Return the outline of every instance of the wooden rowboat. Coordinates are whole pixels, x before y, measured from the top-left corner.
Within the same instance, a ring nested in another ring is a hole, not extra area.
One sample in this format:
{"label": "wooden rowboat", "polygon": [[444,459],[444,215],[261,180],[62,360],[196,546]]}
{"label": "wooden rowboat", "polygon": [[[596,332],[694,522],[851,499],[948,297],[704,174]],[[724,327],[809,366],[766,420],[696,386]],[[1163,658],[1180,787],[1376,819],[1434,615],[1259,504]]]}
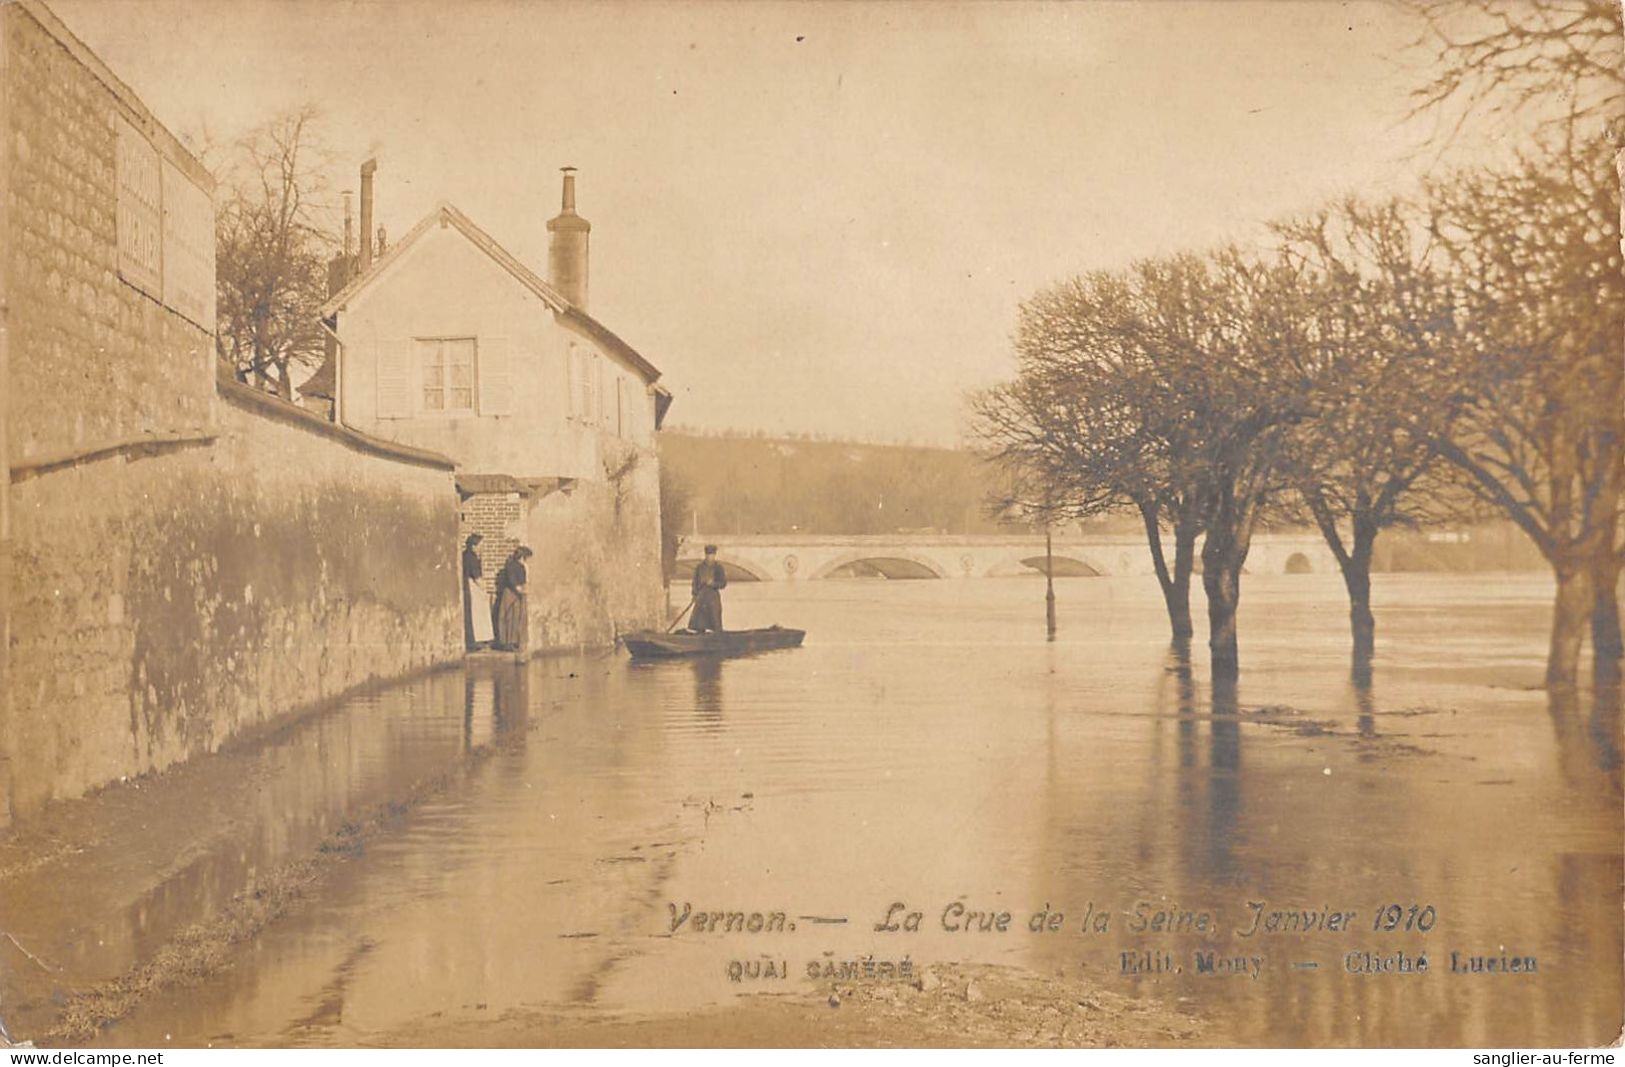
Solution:
{"label": "wooden rowboat", "polygon": [[769,628],[699,633],[679,632],[640,631],[625,635],[623,640],[633,659],[662,658],[692,656],[729,656],[801,646],[806,631],[775,626]]}

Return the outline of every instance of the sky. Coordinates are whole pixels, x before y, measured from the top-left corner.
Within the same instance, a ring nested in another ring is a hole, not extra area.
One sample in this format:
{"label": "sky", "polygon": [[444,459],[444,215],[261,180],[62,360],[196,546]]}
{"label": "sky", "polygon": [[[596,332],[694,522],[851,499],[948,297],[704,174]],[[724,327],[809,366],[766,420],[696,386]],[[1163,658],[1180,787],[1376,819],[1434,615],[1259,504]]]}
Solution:
{"label": "sky", "polygon": [[378,222],[400,236],[442,200],[455,204],[520,258],[546,274],[546,220],[559,211],[559,166],[578,167],[578,211],[592,222],[590,311],[660,367],[676,399],[668,426],[945,444],[961,441],[967,392],[1013,376],[1012,330],[1022,300],[1072,274],[1255,235],[1263,223],[1346,193],[1404,191],[1440,159],[1437,118],[1409,118],[1409,91],[1427,75],[1414,24],[1396,3],[1320,0],[1016,3],[520,2],[516,0],[48,0],[55,11],[179,135],[227,142],[284,110],[316,103],[333,163],[331,189],[357,188],[356,167],[375,155]]}

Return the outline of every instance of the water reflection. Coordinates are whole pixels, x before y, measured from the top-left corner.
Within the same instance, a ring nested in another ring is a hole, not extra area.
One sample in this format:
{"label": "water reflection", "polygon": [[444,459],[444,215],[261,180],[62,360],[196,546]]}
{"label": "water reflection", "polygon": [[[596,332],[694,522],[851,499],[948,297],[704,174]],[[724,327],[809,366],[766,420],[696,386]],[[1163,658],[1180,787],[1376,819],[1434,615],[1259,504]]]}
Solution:
{"label": "water reflection", "polygon": [[1232,884],[1240,879],[1235,864],[1235,842],[1242,797],[1240,708],[1237,687],[1234,681],[1214,680],[1212,692],[1208,771],[1208,808],[1204,837],[1198,842],[1207,856],[1209,880],[1215,884]]}
{"label": "water reflection", "polygon": [[[361,713],[308,769],[346,765],[413,716],[442,714],[452,729],[430,744],[491,748],[495,755],[353,865],[316,907],[259,938],[241,962],[203,991],[152,1003],[108,1038],[134,1046],[162,1033],[229,1034],[239,1043],[391,1041],[435,1015],[473,1025],[495,1013],[576,1005],[595,1012],[687,1012],[734,996],[719,970],[731,946],[670,934],[666,903],[775,905],[859,920],[901,898],[935,915],[954,898],[1027,915],[1047,902],[1080,921],[1086,905],[1113,915],[1107,933],[976,939],[927,928],[910,944],[916,961],[965,960],[1013,964],[1197,1006],[1214,1020],[1213,1041],[1246,1044],[1589,1044],[1617,1032],[1621,984],[1618,698],[1570,703],[1484,681],[1521,655],[1538,672],[1542,627],[1527,620],[1455,645],[1453,620],[1519,617],[1480,609],[1476,582],[1430,585],[1378,611],[1389,648],[1370,685],[1349,687],[1346,624],[1302,578],[1274,586],[1261,576],[1250,594],[1244,686],[1208,690],[1201,653],[1169,648],[1155,584],[1102,579],[1062,591],[1076,619],[1053,644],[1033,632],[1029,596],[1002,583],[838,583],[741,589],[730,610],[791,618],[827,639],[783,656],[631,667],[622,659],[586,657],[455,675],[452,706],[403,695]],[[1216,910],[1224,931],[1212,948],[1267,959],[1256,978],[1122,974],[1120,953],[1162,947],[1190,956],[1190,940],[1154,941],[1128,927],[1139,905]],[[1348,951],[1448,955],[1500,949],[1540,956],[1539,978],[1477,983],[1437,972],[1420,982],[1350,973]],[[1249,904],[1356,910],[1361,930],[1256,942],[1239,938]],[[789,956],[875,952],[874,934],[860,920],[759,946]],[[1370,919],[1384,903],[1432,905],[1438,930],[1372,936]],[[342,989],[342,1019],[321,1010]]]}
{"label": "water reflection", "polygon": [[1357,675],[1353,686],[1355,703],[1358,711],[1356,723],[1358,735],[1363,740],[1372,740],[1377,737],[1376,710],[1372,684],[1368,674],[1362,682]]}
{"label": "water reflection", "polygon": [[722,658],[705,656],[694,659],[691,664],[694,680],[694,711],[697,718],[707,729],[721,729],[723,717],[723,697],[722,676],[725,662]]}
{"label": "water reflection", "polygon": [[1617,790],[1620,782],[1621,755],[1619,745],[1621,714],[1621,692],[1619,686],[1605,684],[1589,692],[1575,687],[1558,687],[1548,691],[1548,712],[1564,772],[1570,783],[1576,786],[1611,787]]}

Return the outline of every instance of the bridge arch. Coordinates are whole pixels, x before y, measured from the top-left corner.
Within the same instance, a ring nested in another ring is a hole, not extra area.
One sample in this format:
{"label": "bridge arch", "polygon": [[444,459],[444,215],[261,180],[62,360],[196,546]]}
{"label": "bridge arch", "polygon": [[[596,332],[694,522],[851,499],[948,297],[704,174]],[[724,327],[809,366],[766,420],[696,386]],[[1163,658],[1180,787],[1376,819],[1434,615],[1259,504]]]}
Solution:
{"label": "bridge arch", "polygon": [[[755,562],[719,551],[716,558],[722,565],[729,581],[772,581],[774,576]],[[692,576],[694,569],[702,560],[698,557],[680,557],[674,564],[675,580],[685,580]]]}
{"label": "bridge arch", "polygon": [[866,565],[875,572],[872,576],[901,579],[928,578],[942,579],[949,576],[938,563],[922,555],[904,550],[876,548],[845,552],[821,564],[810,577],[815,580],[829,579],[839,571],[859,565]]}
{"label": "bridge arch", "polygon": [[[1045,556],[1041,551],[1035,552],[1029,549],[1023,549],[1012,555],[1003,558],[982,573],[987,577],[1016,577],[1043,576],[1045,571]],[[1111,569],[1097,561],[1072,549],[1053,553],[1055,577],[1099,577],[1111,574]]]}

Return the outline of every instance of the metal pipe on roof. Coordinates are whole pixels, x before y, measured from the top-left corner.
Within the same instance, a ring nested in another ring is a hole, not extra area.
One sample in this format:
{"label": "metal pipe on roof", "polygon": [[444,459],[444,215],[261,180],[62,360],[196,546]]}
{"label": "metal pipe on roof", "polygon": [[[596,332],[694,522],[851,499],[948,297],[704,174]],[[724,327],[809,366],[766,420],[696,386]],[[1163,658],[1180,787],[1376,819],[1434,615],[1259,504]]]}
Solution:
{"label": "metal pipe on roof", "polygon": [[361,189],[360,225],[361,235],[361,245],[359,271],[366,271],[373,261],[373,224],[374,195],[373,176],[377,168],[376,159],[368,159],[360,167]]}

